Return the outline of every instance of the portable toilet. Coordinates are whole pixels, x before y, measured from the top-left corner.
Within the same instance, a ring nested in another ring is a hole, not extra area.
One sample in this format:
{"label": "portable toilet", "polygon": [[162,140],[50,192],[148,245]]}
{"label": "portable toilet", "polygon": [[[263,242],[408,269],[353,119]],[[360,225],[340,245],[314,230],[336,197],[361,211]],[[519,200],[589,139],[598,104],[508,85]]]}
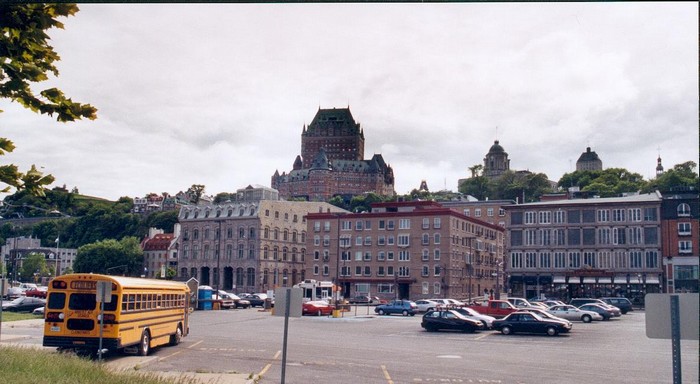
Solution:
{"label": "portable toilet", "polygon": [[206,286],[200,286],[198,290],[198,310],[212,310],[212,302],[213,288]]}

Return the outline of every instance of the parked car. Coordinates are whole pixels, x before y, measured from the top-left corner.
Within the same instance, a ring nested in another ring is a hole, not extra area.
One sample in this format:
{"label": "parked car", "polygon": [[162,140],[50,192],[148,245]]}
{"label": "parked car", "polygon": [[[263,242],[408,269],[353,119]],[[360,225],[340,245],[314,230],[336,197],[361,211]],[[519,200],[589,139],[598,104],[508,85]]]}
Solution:
{"label": "parked car", "polygon": [[405,316],[414,316],[417,311],[417,307],[415,302],[407,300],[395,300],[389,303],[376,306],[374,312],[380,315],[401,314]]}
{"label": "parked car", "polygon": [[626,314],[629,312],[634,310],[632,304],[632,303],[629,299],[622,297],[604,297],[599,299],[608,304],[619,308],[622,314]]}
{"label": "parked car", "polygon": [[45,307],[38,307],[32,311],[33,314],[38,315],[44,316],[45,314]]}
{"label": "parked car", "polygon": [[541,302],[530,302],[531,306],[531,307],[535,308],[539,308],[545,310],[549,309],[549,306]]}
{"label": "parked car", "polygon": [[592,298],[572,298],[568,304],[572,305],[576,307],[580,307],[582,305],[590,303],[604,304],[603,300]]}
{"label": "parked car", "polygon": [[319,316],[326,315],[331,315],[334,308],[325,301],[309,301],[302,304],[302,315],[315,315]]}
{"label": "parked car", "polygon": [[357,295],[359,296],[355,296],[348,299],[348,303],[353,304],[367,304],[365,305],[374,304],[379,302],[375,302],[375,298],[373,298],[369,296],[361,295]]}
{"label": "parked car", "polygon": [[35,309],[40,307],[44,307],[46,303],[46,300],[39,298],[22,296],[13,300],[9,302],[3,302],[2,307],[3,311],[18,312],[31,312]]}
{"label": "parked car", "polygon": [[572,325],[572,324],[569,320],[556,316],[549,312],[535,307],[530,307],[528,308],[523,308],[522,311],[524,311],[534,313],[538,315],[543,318],[552,320],[559,321]]}
{"label": "parked car", "polygon": [[556,305],[565,305],[567,304],[562,301],[558,300],[544,300],[546,301],[541,302],[549,307]]}
{"label": "parked car", "polygon": [[266,294],[248,294],[244,296],[241,296],[241,298],[246,300],[249,301],[251,307],[264,307],[265,303],[265,300],[268,298]]}
{"label": "parked car", "polygon": [[488,315],[482,314],[476,311],[471,308],[465,307],[460,308],[454,308],[453,310],[463,315],[480,321],[484,324],[486,329],[491,329],[493,325],[493,321],[497,319],[496,318]]}
{"label": "parked car", "polygon": [[454,310],[447,309],[449,310],[433,310],[426,313],[422,319],[421,325],[426,331],[431,332],[442,329],[451,330],[458,330],[466,332],[473,332],[478,329],[484,329],[485,325],[481,321],[465,316]]}
{"label": "parked car", "polygon": [[594,320],[603,320],[603,316],[596,312],[583,310],[578,308],[571,305],[556,305],[558,306],[553,306],[548,309],[548,312],[556,316],[564,319],[577,321],[581,321],[585,323],[589,323]]}
{"label": "parked car", "polygon": [[221,309],[230,309],[235,308],[235,302],[228,292],[221,290],[219,290],[219,291],[212,294],[212,300],[216,300],[220,303],[221,307]]}
{"label": "parked car", "polygon": [[434,299],[428,299],[434,301],[441,304],[443,307],[448,308],[463,307],[467,305],[465,303],[455,299],[443,298],[445,299],[432,298]]}
{"label": "parked car", "polygon": [[514,306],[519,308],[523,308],[532,306],[532,304],[527,300],[523,298],[517,298],[513,297],[511,298],[507,298],[507,301],[511,303]]}
{"label": "parked car", "polygon": [[505,335],[516,333],[542,333],[552,336],[568,332],[572,329],[571,323],[567,323],[557,320],[542,318],[538,314],[526,311],[521,311],[512,313],[502,319],[496,320],[493,325],[494,329],[499,331]]}
{"label": "parked car", "polygon": [[589,311],[595,312],[601,315],[605,321],[609,320],[614,317],[615,317],[614,312],[610,309],[600,304],[596,303],[585,304],[580,306],[579,309]]}
{"label": "parked car", "polygon": [[428,312],[442,306],[442,303],[429,299],[421,299],[423,300],[419,300],[415,301],[417,307],[417,311],[420,312]]}
{"label": "parked car", "polygon": [[35,288],[31,288],[24,291],[24,295],[28,297],[36,297],[46,299],[47,295],[48,287],[42,286]]}
{"label": "parked car", "polygon": [[229,292],[229,296],[233,299],[235,304],[235,308],[249,308],[251,305],[250,301],[241,298],[235,294]]}

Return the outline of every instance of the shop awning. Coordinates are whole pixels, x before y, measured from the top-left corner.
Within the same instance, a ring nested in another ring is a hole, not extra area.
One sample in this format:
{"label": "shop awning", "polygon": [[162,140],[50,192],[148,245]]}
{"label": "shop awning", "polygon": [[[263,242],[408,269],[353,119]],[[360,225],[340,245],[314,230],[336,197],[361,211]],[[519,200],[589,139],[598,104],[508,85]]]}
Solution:
{"label": "shop awning", "polygon": [[553,283],[566,283],[566,277],[564,276],[553,276]]}
{"label": "shop awning", "polygon": [[583,284],[595,284],[596,282],[595,277],[584,277],[583,280]]}
{"label": "shop awning", "polygon": [[659,284],[659,280],[658,277],[654,276],[647,276],[646,279],[646,284]]}
{"label": "shop awning", "polygon": [[610,277],[599,277],[598,279],[598,283],[603,284],[610,284],[612,282],[612,278]]}
{"label": "shop awning", "polygon": [[625,276],[615,276],[614,279],[614,283],[619,284],[626,284],[627,282],[627,280]]}

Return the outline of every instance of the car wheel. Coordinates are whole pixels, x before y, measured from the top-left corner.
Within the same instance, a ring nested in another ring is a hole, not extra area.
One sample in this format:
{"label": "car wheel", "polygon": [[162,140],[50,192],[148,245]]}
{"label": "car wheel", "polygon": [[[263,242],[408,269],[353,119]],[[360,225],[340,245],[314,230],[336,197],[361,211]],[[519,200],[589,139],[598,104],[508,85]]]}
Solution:
{"label": "car wheel", "polygon": [[510,327],[509,326],[505,326],[501,328],[501,333],[504,335],[508,335],[512,333],[512,331]]}
{"label": "car wheel", "polygon": [[381,308],[378,312],[379,315],[385,315],[385,311],[382,309]]}
{"label": "car wheel", "polygon": [[551,326],[547,328],[547,335],[552,336],[556,336],[558,333],[557,329],[555,327],[551,327]]}
{"label": "car wheel", "polygon": [[408,312],[407,310],[403,310],[402,313],[403,316],[408,316]]}
{"label": "car wheel", "polygon": [[415,316],[415,313],[410,313],[410,316]]}
{"label": "car wheel", "polygon": [[138,348],[138,355],[141,356],[147,356],[150,351],[150,335],[148,331],[144,330],[142,334],[140,342]]}
{"label": "car wheel", "polygon": [[628,312],[628,310],[621,310],[622,315],[623,314],[627,314]]}
{"label": "car wheel", "polygon": [[591,316],[589,315],[583,315],[581,319],[584,323],[590,323],[592,320]]}
{"label": "car wheel", "polygon": [[426,328],[425,328],[427,332],[434,332],[438,329],[436,327],[432,326],[426,326]]}
{"label": "car wheel", "polygon": [[182,330],[180,325],[179,324],[175,333],[176,334],[174,334],[170,336],[170,344],[171,346],[175,346],[179,344],[181,342],[182,336]]}

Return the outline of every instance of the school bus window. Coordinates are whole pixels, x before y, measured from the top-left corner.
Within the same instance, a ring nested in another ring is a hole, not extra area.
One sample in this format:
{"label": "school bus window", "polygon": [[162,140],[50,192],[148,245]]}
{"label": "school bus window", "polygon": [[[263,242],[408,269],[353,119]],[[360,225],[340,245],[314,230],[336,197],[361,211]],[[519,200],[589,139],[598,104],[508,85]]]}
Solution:
{"label": "school bus window", "polygon": [[109,303],[104,302],[104,310],[107,311],[115,311],[117,308],[117,303],[118,299],[117,295],[111,295],[111,302]]}
{"label": "school bus window", "polygon": [[66,294],[62,292],[54,292],[49,295],[48,302],[48,308],[51,309],[63,309],[65,305],[65,298]]}
{"label": "school bus window", "polygon": [[135,297],[135,310],[139,310],[141,309],[142,295],[140,294],[136,294]]}
{"label": "school bus window", "polygon": [[133,311],[135,308],[135,295],[133,294],[129,294],[128,296],[128,300],[127,311]]}
{"label": "school bus window", "polygon": [[69,302],[69,309],[74,310],[96,310],[96,294],[80,293],[74,293],[70,295]]}

